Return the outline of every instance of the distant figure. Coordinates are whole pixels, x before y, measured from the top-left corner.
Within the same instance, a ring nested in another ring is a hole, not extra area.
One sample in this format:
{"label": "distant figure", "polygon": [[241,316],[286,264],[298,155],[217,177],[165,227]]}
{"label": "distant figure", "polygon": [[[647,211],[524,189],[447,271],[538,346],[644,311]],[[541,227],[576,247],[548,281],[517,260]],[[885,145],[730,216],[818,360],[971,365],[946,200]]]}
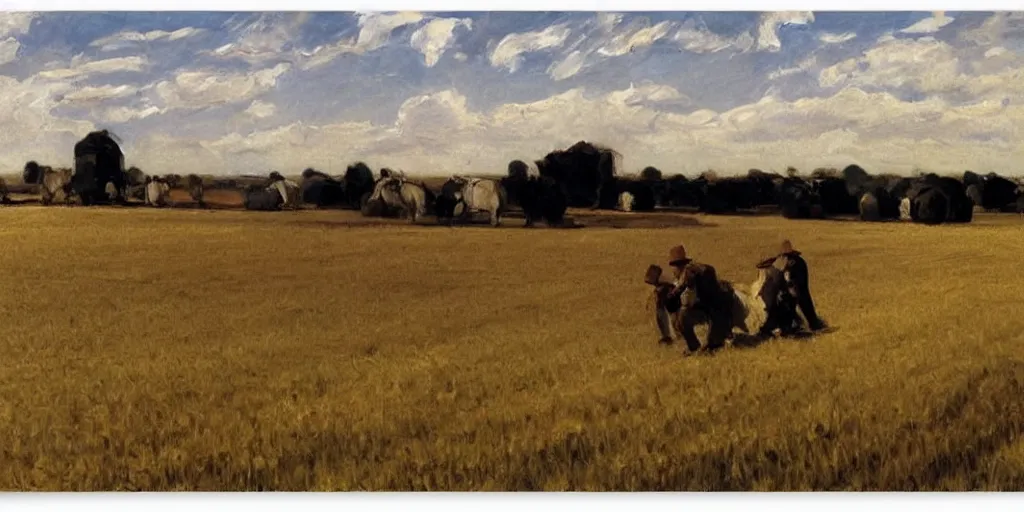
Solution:
{"label": "distant figure", "polygon": [[702,320],[709,323],[707,346],[708,351],[723,347],[727,338],[731,334],[733,325],[733,308],[735,304],[735,294],[719,281],[714,267],[696,262],[688,257],[682,245],[671,248],[669,256],[669,264],[673,269],[673,283],[661,282],[661,268],[653,265],[649,267],[645,280],[656,288],[656,320],[661,336],[660,343],[668,345],[674,343],[671,318],[675,315],[677,320],[676,324],[686,342],[689,355],[701,350],[701,344],[694,331],[694,326]]}
{"label": "distant figure", "polygon": [[774,266],[779,256],[763,257],[756,266],[759,272],[758,280],[751,286],[751,291],[754,301],[763,307],[766,317],[764,322],[758,331],[758,336],[765,338],[771,338],[776,328],[780,330],[783,336],[788,336],[799,330],[800,322],[795,310],[796,306],[794,298],[786,285],[784,274]]}
{"label": "distant figure", "polygon": [[797,305],[806,320],[809,327],[812,331],[820,331],[828,326],[818,317],[809,288],[809,274],[808,267],[800,252],[795,250],[789,240],[784,240],[781,245],[781,252],[779,256],[783,258],[784,264],[783,273],[790,292],[794,297]]}
{"label": "distant figure", "polygon": [[204,199],[204,183],[201,177],[195,174],[189,174],[186,178],[190,197],[196,202],[199,207],[204,208],[207,206]]}

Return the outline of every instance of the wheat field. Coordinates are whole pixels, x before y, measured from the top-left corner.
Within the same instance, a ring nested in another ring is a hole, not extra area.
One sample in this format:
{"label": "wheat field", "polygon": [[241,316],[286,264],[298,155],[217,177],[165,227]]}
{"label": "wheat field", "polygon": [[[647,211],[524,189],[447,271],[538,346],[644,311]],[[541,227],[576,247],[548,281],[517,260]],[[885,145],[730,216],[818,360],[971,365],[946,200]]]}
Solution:
{"label": "wheat field", "polygon": [[[588,216],[574,212],[588,227],[574,230],[471,227],[416,226],[333,211],[259,212],[20,206],[0,209],[3,302],[0,306],[0,490],[205,490],[1024,490],[1024,274],[1018,271],[1024,242],[1024,222],[1015,216],[979,215],[971,226],[939,226],[667,214]],[[664,264],[668,247],[683,242],[697,260],[713,264],[721,277],[746,285],[755,278],[754,262],[784,237],[790,238],[808,261],[818,310],[836,331],[806,340],[777,340],[700,357],[682,358],[682,346],[660,347],[641,274],[649,263]]]}

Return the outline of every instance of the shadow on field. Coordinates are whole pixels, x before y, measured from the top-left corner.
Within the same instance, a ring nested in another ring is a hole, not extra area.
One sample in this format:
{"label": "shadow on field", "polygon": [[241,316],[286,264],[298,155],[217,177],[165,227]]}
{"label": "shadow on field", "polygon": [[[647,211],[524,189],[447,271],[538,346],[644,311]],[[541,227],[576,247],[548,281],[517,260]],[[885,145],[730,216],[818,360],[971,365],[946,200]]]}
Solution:
{"label": "shadow on field", "polygon": [[739,333],[735,334],[732,343],[732,347],[740,349],[747,349],[756,348],[766,343],[774,341],[785,342],[797,341],[808,342],[823,335],[833,333],[839,329],[831,326],[823,330],[816,332],[806,331],[802,331],[792,335],[767,338],[762,338],[753,334]]}
{"label": "shadow on field", "polygon": [[600,211],[588,210],[573,213],[573,221],[588,227],[608,228],[617,229],[629,228],[650,229],[666,229],[688,227],[714,227],[716,224],[706,223],[691,214],[671,211],[636,212]]}

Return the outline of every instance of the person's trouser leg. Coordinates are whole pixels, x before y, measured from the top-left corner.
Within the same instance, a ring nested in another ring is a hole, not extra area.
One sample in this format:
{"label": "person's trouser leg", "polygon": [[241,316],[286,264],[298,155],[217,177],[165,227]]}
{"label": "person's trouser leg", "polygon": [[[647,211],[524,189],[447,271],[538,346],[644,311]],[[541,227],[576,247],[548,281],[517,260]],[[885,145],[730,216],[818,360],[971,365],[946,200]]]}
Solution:
{"label": "person's trouser leg", "polygon": [[663,343],[670,343],[674,340],[671,325],[671,315],[666,308],[660,306],[656,308],[656,321],[658,328],[661,337],[659,341]]}
{"label": "person's trouser leg", "polygon": [[797,304],[809,327],[813,330],[817,330],[823,327],[823,323],[817,315],[809,290],[807,286],[803,286],[798,289]]}
{"label": "person's trouser leg", "polygon": [[707,349],[712,350],[724,347],[726,340],[732,331],[732,312],[730,308],[712,311],[709,316],[710,322],[708,332]]}
{"label": "person's trouser leg", "polygon": [[696,351],[701,348],[701,344],[695,332],[695,323],[691,315],[686,315],[682,320],[682,336],[687,344],[687,348],[691,351]]}

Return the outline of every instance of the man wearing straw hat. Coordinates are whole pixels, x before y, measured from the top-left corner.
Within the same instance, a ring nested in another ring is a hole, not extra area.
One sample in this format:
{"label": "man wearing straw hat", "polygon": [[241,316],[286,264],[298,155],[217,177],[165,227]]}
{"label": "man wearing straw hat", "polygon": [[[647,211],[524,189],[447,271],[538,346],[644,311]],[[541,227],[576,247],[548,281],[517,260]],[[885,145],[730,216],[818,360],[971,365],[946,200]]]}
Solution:
{"label": "man wearing straw hat", "polygon": [[712,266],[695,262],[687,256],[684,246],[680,245],[669,249],[669,264],[673,270],[673,283],[661,280],[662,269],[656,265],[650,266],[645,277],[646,282],[655,287],[657,324],[661,335],[660,343],[668,345],[674,343],[671,318],[675,316],[675,323],[687,345],[689,355],[701,350],[701,344],[694,331],[698,316],[704,316],[709,323],[707,350],[714,350],[723,347],[732,329],[732,311],[733,301],[717,278],[716,270]]}
{"label": "man wearing straw hat", "polygon": [[809,288],[809,273],[807,263],[802,257],[800,252],[795,250],[790,240],[784,240],[781,245],[779,257],[783,259],[784,264],[783,273],[790,292],[794,297],[798,308],[806,320],[809,328],[813,331],[819,331],[827,328],[826,324],[818,317]]}

